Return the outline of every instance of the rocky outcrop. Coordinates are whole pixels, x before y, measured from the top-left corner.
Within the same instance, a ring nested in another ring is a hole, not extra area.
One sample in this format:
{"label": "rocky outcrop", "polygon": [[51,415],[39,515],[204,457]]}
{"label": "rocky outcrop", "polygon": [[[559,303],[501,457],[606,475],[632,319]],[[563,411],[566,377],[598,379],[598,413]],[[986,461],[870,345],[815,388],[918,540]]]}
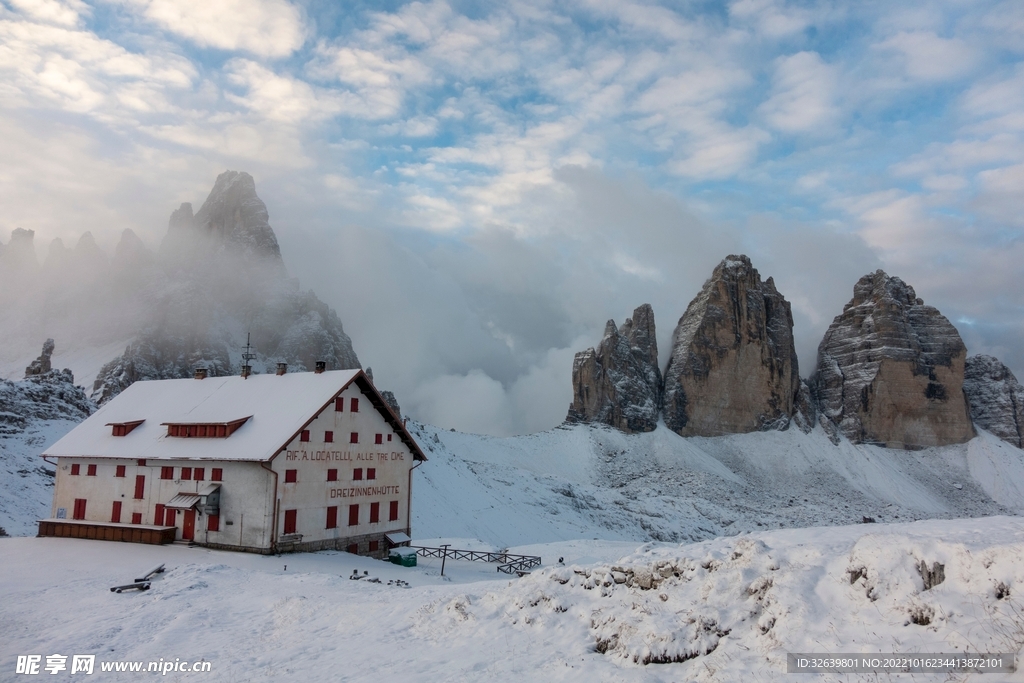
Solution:
{"label": "rocky outcrop", "polygon": [[67,420],[78,422],[85,419],[95,411],[96,406],[86,395],[82,388],[75,386],[73,374],[68,369],[52,370],[15,382],[0,379],[0,436],[9,436],[23,432],[32,420]]}
{"label": "rocky outcrop", "polygon": [[811,384],[822,417],[832,422],[853,443],[872,443],[894,448],[919,448],[965,442],[974,435],[963,387],[966,349],[957,331],[938,310],[923,303],[908,284],[879,270],[860,279],[854,288],[854,296],[827,331],[819,347],[817,369]]}
{"label": "rocky outcrop", "polygon": [[996,358],[984,354],[966,358],[963,389],[968,399],[971,417],[976,425],[1019,448],[1024,447],[1024,389],[1009,369]]}
{"label": "rocky outcrop", "polygon": [[787,427],[794,412],[794,403],[800,387],[798,363],[793,340],[791,306],[776,289],[772,277],[763,282],[748,257],[731,255],[720,263],[679,321],[674,334],[672,355],[665,373],[664,396],[664,419],[667,426],[681,435],[711,436]]}
{"label": "rocky outcrop", "polygon": [[659,367],[653,310],[648,303],[634,310],[632,318],[626,320],[620,331],[612,319],[607,322],[604,337],[598,346],[576,354],[574,362],[572,379],[574,398],[566,418],[566,422],[599,423],[609,425],[628,433],[652,431],[656,428],[661,402],[661,375]]}
{"label": "rocky outcrop", "polygon": [[55,347],[55,343],[53,339],[47,339],[43,345],[41,355],[26,368],[25,373],[26,378],[37,375],[41,375],[50,372],[52,368],[51,359]]}

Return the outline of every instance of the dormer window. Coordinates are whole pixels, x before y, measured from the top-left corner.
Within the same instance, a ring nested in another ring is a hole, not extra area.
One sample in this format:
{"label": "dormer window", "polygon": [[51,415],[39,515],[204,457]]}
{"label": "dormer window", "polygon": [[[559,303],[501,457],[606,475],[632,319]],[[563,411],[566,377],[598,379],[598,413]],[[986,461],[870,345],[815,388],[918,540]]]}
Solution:
{"label": "dormer window", "polygon": [[107,426],[112,426],[112,435],[116,437],[123,437],[128,435],[133,430],[144,422],[146,420],[139,420],[135,421],[114,423],[107,423]]}
{"label": "dormer window", "polygon": [[161,423],[167,427],[167,436],[181,438],[227,438],[250,418],[247,417],[227,422],[205,423]]}

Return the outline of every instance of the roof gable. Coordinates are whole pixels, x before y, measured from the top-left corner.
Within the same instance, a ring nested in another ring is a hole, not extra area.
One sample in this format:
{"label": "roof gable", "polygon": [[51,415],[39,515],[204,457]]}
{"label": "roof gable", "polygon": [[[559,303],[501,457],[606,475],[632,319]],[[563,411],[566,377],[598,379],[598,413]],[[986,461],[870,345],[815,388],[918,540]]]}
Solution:
{"label": "roof gable", "polygon": [[[45,451],[43,455],[49,457],[82,456],[163,459],[269,460],[354,381],[419,461],[426,458],[402,423],[386,404],[361,369],[317,373],[307,372],[282,375],[252,375],[246,378],[236,376],[195,379],[137,381]],[[251,416],[227,438],[205,439],[201,450],[192,439],[167,436],[167,424],[225,424],[247,415]],[[140,421],[139,425],[124,437],[112,437],[109,424]]]}

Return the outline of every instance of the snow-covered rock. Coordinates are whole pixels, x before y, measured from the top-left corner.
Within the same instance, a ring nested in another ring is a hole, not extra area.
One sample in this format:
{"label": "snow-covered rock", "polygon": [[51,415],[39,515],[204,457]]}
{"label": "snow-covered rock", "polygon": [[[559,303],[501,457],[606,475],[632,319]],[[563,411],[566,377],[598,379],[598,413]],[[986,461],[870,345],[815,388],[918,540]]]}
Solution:
{"label": "snow-covered rock", "polygon": [[574,361],[572,379],[574,398],[565,421],[572,423],[597,423],[609,425],[628,433],[652,431],[657,425],[661,403],[661,374],[659,369],[654,314],[650,304],[644,304],[634,310],[632,318],[627,318],[620,331],[612,319],[607,322],[603,339],[598,346],[576,354]]}
{"label": "snow-covered rock", "polygon": [[747,256],[730,255],[719,264],[679,321],[674,334],[672,355],[664,375],[664,423],[679,434],[709,436],[787,427],[793,412],[800,381],[792,330],[793,321],[789,302],[777,291],[772,277],[763,282]]}
{"label": "snow-covered rock", "polygon": [[833,422],[850,441],[883,445],[893,448],[918,448],[965,442],[975,435],[963,390],[966,349],[956,329],[936,308],[925,305],[908,284],[879,270],[861,278],[855,286],[853,298],[831,324],[819,346],[817,368],[811,384],[823,417]]}
{"label": "snow-covered rock", "polygon": [[985,429],[1011,444],[1018,447],[1024,447],[1024,389],[1009,369],[997,359],[986,355],[976,355],[967,358],[965,366],[964,391],[969,401],[971,416],[977,426]]}

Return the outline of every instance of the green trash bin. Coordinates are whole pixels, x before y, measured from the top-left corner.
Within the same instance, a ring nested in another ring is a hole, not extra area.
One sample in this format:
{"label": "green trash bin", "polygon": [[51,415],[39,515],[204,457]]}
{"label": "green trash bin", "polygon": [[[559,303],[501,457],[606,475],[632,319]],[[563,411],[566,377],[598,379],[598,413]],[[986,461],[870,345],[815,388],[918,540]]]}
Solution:
{"label": "green trash bin", "polygon": [[389,559],[391,563],[405,567],[413,567],[417,566],[417,553],[416,549],[408,547],[393,548],[389,553]]}

